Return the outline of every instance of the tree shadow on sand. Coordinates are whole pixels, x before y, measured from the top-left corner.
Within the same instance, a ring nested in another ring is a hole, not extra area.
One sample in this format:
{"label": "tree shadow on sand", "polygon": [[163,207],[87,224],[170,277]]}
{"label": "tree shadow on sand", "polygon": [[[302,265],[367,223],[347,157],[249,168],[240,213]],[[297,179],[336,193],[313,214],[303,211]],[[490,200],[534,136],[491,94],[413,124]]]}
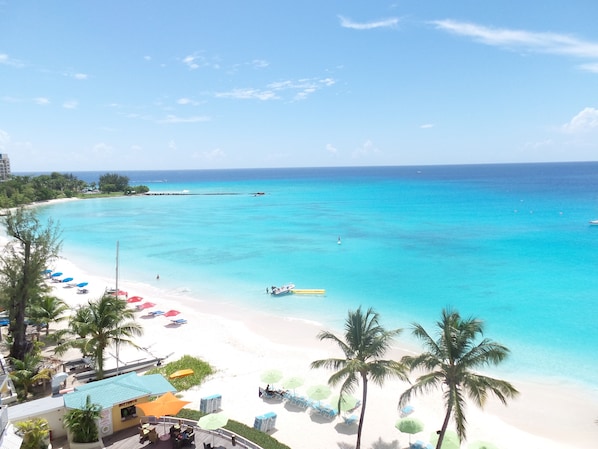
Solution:
{"label": "tree shadow on sand", "polygon": [[391,442],[384,442],[380,437],[377,441],[372,444],[372,449],[400,449],[400,445],[398,440],[394,440]]}

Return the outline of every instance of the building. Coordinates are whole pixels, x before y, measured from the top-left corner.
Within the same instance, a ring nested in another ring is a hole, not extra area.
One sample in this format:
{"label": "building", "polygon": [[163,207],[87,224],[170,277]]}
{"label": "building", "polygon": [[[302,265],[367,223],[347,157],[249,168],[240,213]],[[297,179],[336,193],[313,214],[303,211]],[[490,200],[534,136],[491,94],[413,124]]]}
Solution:
{"label": "building", "polygon": [[7,154],[1,154],[0,152],[0,181],[4,181],[10,178],[11,175],[10,162],[9,158]]}

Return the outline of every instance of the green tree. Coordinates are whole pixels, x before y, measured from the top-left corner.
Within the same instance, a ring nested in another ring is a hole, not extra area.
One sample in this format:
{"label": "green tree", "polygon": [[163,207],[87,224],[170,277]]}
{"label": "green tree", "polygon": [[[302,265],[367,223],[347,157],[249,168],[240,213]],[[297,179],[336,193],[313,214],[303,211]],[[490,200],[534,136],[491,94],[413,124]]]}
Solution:
{"label": "green tree", "polygon": [[57,257],[61,245],[59,228],[50,219],[44,228],[37,218],[34,210],[20,208],[14,211],[7,211],[3,219],[6,233],[10,239],[4,250],[0,255],[0,302],[8,309],[10,322],[9,331],[12,337],[12,344],[10,350],[10,358],[22,360],[30,346],[26,337],[25,313],[31,299],[38,296],[44,291],[43,272],[51,260]]}
{"label": "green tree", "polygon": [[467,395],[478,407],[483,407],[489,393],[494,394],[503,404],[507,404],[507,399],[516,397],[518,392],[510,383],[480,374],[476,370],[502,362],[509,355],[509,350],[504,346],[485,338],[476,343],[476,339],[483,334],[483,322],[475,318],[462,319],[459,313],[450,309],[443,309],[441,320],[437,322],[437,335],[435,339],[419,324],[413,324],[413,335],[422,341],[427,351],[417,356],[404,356],[401,361],[412,370],[422,369],[426,372],[418,377],[415,383],[401,395],[399,405],[401,407],[408,403],[412,395],[440,388],[443,392],[444,405],[446,409],[445,416],[438,438],[437,449],[441,448],[448,424],[453,413],[458,435],[461,440],[466,440],[465,400]]}
{"label": "green tree", "polygon": [[79,348],[84,355],[92,355],[94,360],[97,379],[102,379],[104,375],[104,352],[111,345],[128,345],[138,347],[131,338],[142,335],[143,331],[142,327],[134,321],[134,312],[128,308],[126,302],[111,295],[105,295],[96,301],[90,300],[86,306],[79,309],[69,325],[76,337],[63,343],[56,348],[56,353],[63,353],[69,348]]}
{"label": "green tree", "polygon": [[27,399],[32,386],[39,381],[46,381],[51,379],[53,373],[48,369],[42,368],[42,356],[36,351],[32,351],[25,354],[24,359],[22,360],[12,358],[13,368],[10,374],[10,376],[15,386],[19,390],[19,394],[23,399]]}
{"label": "green tree", "polygon": [[45,333],[48,337],[50,328],[50,323],[55,323],[66,319],[64,313],[70,310],[70,307],[62,300],[56,297],[48,295],[44,295],[33,302],[29,308],[28,315],[30,319],[38,325],[38,333],[43,325],[46,327]]}
{"label": "green tree", "polygon": [[323,331],[318,334],[319,340],[330,340],[338,345],[344,354],[344,358],[334,358],[318,360],[311,363],[311,368],[329,368],[337,371],[329,378],[328,384],[334,386],[342,382],[338,407],[342,400],[342,396],[353,391],[361,380],[362,388],[362,403],[357,435],[356,449],[360,449],[362,431],[367,402],[368,384],[370,380],[376,384],[382,386],[387,378],[396,377],[403,380],[407,380],[404,366],[400,363],[395,361],[382,359],[391,345],[394,337],[400,335],[401,329],[387,330],[379,324],[379,315],[370,308],[363,314],[361,307],[354,311],[349,311],[345,324],[344,340],[329,332]]}
{"label": "green tree", "polygon": [[105,193],[116,192],[125,192],[129,184],[129,178],[125,176],[114,173],[107,173],[99,177],[99,187],[100,191]]}
{"label": "green tree", "polygon": [[34,418],[24,421],[18,422],[14,425],[23,438],[23,442],[20,449],[45,449],[49,447],[49,422],[44,418]]}
{"label": "green tree", "polygon": [[70,409],[64,416],[64,425],[70,432],[72,436],[72,441],[76,443],[90,443],[99,441],[98,423],[97,423],[101,415],[101,407],[97,404],[92,404],[90,396],[87,396],[85,406],[81,409]]}

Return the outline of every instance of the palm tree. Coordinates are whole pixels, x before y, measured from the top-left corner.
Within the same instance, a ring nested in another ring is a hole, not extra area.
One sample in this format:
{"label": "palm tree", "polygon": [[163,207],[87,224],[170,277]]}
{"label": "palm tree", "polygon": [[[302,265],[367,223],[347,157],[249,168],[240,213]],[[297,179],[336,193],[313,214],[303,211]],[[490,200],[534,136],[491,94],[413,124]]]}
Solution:
{"label": "palm tree", "polygon": [[70,409],[64,416],[64,425],[70,432],[75,443],[90,443],[99,441],[99,435],[97,422],[101,415],[101,407],[97,404],[92,404],[89,394],[86,398],[86,405],[81,409]]}
{"label": "palm tree", "polygon": [[33,418],[25,421],[17,422],[15,426],[23,437],[22,449],[46,449],[49,445],[49,424],[46,418]]}
{"label": "palm tree", "polygon": [[360,449],[362,428],[364,421],[367,399],[367,389],[369,380],[381,386],[388,377],[397,377],[406,381],[405,367],[399,362],[381,359],[389,348],[394,337],[398,335],[403,330],[399,329],[387,331],[379,323],[379,315],[371,308],[364,314],[360,306],[356,311],[349,311],[345,324],[345,331],[344,340],[327,331],[323,331],[318,334],[319,340],[331,340],[339,346],[344,354],[344,358],[334,358],[318,360],[311,363],[312,368],[326,368],[337,370],[329,379],[328,383],[333,386],[342,382],[337,408],[339,412],[343,394],[352,393],[361,379],[362,387],[362,405],[357,434],[356,449]]}
{"label": "palm tree", "polygon": [[46,336],[49,336],[50,322],[58,322],[67,318],[63,314],[71,308],[62,300],[53,296],[46,295],[33,302],[29,309],[29,318],[40,327],[44,325],[46,326]]}
{"label": "palm tree", "polygon": [[516,397],[518,392],[511,384],[505,381],[485,376],[474,371],[476,369],[498,364],[506,358],[510,351],[504,346],[484,337],[478,344],[475,339],[483,334],[483,322],[475,318],[462,319],[457,311],[444,309],[440,321],[436,323],[438,334],[436,339],[429,335],[421,325],[414,323],[412,334],[422,341],[428,351],[416,356],[404,356],[401,361],[413,371],[420,368],[426,371],[400,397],[399,407],[406,406],[412,395],[438,388],[442,388],[446,412],[436,447],[440,449],[450,420],[453,413],[458,435],[461,440],[466,440],[465,395],[480,407],[484,405],[489,392],[495,395],[506,406],[507,399]]}
{"label": "palm tree", "polygon": [[63,353],[69,348],[75,347],[80,349],[84,355],[92,355],[94,359],[97,379],[102,379],[104,375],[104,352],[110,345],[128,345],[138,347],[131,338],[142,335],[143,331],[142,327],[134,321],[134,312],[128,308],[126,302],[112,295],[105,295],[96,301],[89,301],[88,305],[79,309],[71,321],[70,328],[76,337],[72,340],[63,343],[56,348],[57,353]]}
{"label": "palm tree", "polygon": [[42,357],[37,351],[31,351],[26,353],[23,360],[12,358],[13,368],[9,375],[17,388],[21,388],[19,392],[23,399],[27,399],[31,388],[36,382],[50,380],[53,374],[51,370],[47,368],[42,368]]}

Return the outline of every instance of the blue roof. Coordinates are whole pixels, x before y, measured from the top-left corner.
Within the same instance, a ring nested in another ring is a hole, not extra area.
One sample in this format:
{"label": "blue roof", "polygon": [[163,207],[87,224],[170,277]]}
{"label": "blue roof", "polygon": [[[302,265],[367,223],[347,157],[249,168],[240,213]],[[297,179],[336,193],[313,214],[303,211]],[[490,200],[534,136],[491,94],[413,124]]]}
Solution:
{"label": "blue roof", "polygon": [[88,394],[92,403],[100,405],[102,409],[110,408],[114,405],[150,395],[159,395],[169,392],[176,392],[176,389],[160,374],[138,376],[135,372],[125,374],[75,387],[75,391],[64,395],[64,404],[67,408],[76,409],[81,409],[85,407]]}

